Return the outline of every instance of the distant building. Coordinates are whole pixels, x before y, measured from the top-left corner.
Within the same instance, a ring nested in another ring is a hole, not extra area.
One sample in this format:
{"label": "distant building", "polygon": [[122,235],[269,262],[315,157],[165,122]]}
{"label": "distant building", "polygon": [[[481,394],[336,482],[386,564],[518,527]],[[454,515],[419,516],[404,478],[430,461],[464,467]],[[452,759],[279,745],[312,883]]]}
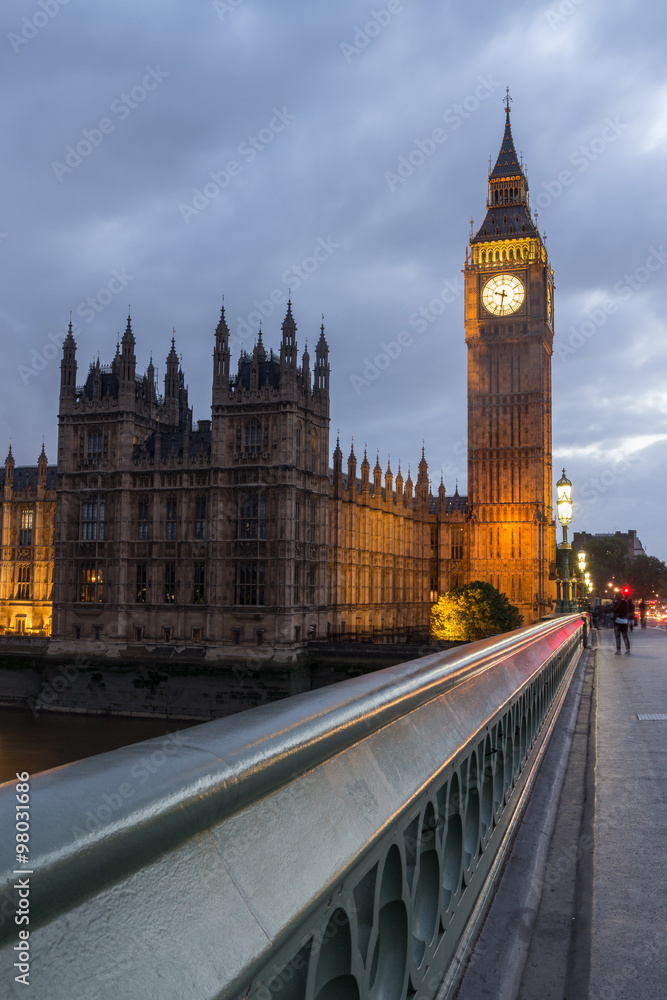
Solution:
{"label": "distant building", "polygon": [[56,468],[47,466],[47,458],[43,447],[36,467],[16,467],[10,446],[4,466],[0,471],[0,493],[2,500],[0,511],[0,634],[10,631],[14,633],[32,635],[48,635],[51,629],[54,553],[54,523],[56,500]]}
{"label": "distant building", "polygon": [[587,545],[591,539],[620,538],[626,542],[628,549],[628,556],[630,560],[634,560],[638,555],[645,555],[647,554],[640,540],[638,539],[636,530],[630,530],[624,533],[620,531],[605,533],[574,532],[573,537],[572,546],[575,551],[580,550],[585,550]]}

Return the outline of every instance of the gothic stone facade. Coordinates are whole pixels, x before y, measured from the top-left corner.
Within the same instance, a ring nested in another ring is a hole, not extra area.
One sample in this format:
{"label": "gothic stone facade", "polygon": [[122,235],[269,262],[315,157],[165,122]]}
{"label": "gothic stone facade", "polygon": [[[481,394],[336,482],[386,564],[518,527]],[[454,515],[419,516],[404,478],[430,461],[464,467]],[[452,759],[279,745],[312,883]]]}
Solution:
{"label": "gothic stone facade", "polygon": [[56,501],[56,469],[48,466],[46,454],[43,447],[36,467],[16,467],[10,446],[4,469],[0,471],[0,489],[3,493],[0,511],[0,634],[8,633],[44,636],[51,632],[51,624],[54,553],[54,520]]}
{"label": "gothic stone facade", "polygon": [[512,139],[508,98],[504,137],[496,164],[489,176],[487,211],[482,224],[470,243],[465,266],[465,325],[468,350],[468,461],[470,578],[490,581],[517,605],[526,623],[552,610],[555,563],[555,530],[552,505],[551,366],[553,335],[553,274],[543,242],[530,212],[527,181]]}
{"label": "gothic stone facade", "polygon": [[[251,353],[241,352],[236,373],[231,375],[229,333],[223,309],[215,334],[211,420],[200,420],[195,430],[174,342],[167,360],[163,396],[157,393],[152,363],[142,377],[136,374],[135,343],[130,320],[111,366],[91,365],[85,384],[77,387],[76,345],[70,329],[64,343],[61,370],[53,644],[83,639],[104,644],[205,643],[222,654],[241,645],[269,644],[276,651],[289,651],[311,637],[376,635],[400,637],[428,626],[428,610],[439,588],[464,579],[465,498],[430,497],[426,462],[422,454],[414,496],[412,480],[375,467],[372,484],[366,455],[358,479],[354,453],[343,476],[340,445],[335,448],[333,473],[329,469],[329,350],[321,327],[312,373],[307,349],[298,363],[295,323],[290,303],[284,320],[279,354],[266,353],[261,332]],[[454,561],[437,557],[452,531]]]}
{"label": "gothic stone facade", "polygon": [[518,605],[527,624],[551,609],[556,538],[551,505],[551,407],[550,366],[553,332],[553,278],[546,252],[529,210],[527,181],[515,153],[507,110],[505,134],[496,166],[490,173],[486,218],[466,252],[465,330],[468,348],[469,496],[431,495],[423,450],[416,481],[370,463],[365,453],[357,476],[357,458],[351,449],[345,474],[338,441],[329,470],[329,350],[321,327],[312,370],[307,350],[298,359],[295,321],[288,303],[278,354],[265,350],[261,330],[251,353],[242,351],[232,375],[229,331],[223,310],[214,337],[211,419],[194,426],[174,340],[167,359],[163,394],[158,393],[152,361],[143,376],[136,373],[135,341],[130,320],[110,366],[91,365],[84,384],[77,387],[76,345],[70,328],[62,349],[54,556],[53,645],[66,650],[82,640],[101,650],[161,643],[206,644],[210,659],[266,643],[288,658],[308,637],[399,637],[428,628],[430,606],[440,593],[474,579],[489,580]]}

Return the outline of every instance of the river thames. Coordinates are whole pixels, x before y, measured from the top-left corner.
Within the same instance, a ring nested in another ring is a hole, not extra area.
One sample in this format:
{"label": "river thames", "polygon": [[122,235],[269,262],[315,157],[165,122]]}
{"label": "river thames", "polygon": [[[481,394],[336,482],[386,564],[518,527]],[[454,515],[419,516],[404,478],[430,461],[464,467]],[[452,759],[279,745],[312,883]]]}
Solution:
{"label": "river thames", "polygon": [[44,712],[35,715],[29,710],[6,708],[0,708],[0,782],[16,780],[16,773],[26,771],[33,774],[68,763],[192,726],[193,722],[181,723],[160,720],[109,716]]}

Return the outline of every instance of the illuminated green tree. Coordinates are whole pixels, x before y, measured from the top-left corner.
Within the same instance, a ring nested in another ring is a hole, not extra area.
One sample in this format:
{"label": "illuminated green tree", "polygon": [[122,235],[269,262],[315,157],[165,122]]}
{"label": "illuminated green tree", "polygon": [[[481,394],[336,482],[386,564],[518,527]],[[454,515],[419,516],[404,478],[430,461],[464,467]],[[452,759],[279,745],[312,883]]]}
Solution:
{"label": "illuminated green tree", "polygon": [[431,634],[437,639],[453,641],[473,641],[522,627],[523,619],[516,607],[510,604],[508,598],[489,583],[479,581],[475,581],[462,588],[452,590],[442,595],[431,610]]}

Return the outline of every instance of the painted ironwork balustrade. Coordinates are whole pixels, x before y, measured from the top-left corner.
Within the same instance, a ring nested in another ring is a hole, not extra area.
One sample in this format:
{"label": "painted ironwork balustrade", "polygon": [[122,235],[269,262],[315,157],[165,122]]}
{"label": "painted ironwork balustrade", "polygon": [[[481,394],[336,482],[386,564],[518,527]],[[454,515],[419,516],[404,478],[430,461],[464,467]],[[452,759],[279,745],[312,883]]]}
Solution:
{"label": "painted ironwork balustrade", "polygon": [[[444,996],[455,983],[543,749],[585,641],[586,619],[575,615],[444,652],[47,772],[32,781],[29,882],[31,981],[37,995],[56,1000],[155,1000],[400,1000]],[[24,995],[14,979],[18,866],[12,855],[5,864],[0,909],[0,971],[12,997]],[[14,829],[14,786],[0,788],[2,829]]]}

